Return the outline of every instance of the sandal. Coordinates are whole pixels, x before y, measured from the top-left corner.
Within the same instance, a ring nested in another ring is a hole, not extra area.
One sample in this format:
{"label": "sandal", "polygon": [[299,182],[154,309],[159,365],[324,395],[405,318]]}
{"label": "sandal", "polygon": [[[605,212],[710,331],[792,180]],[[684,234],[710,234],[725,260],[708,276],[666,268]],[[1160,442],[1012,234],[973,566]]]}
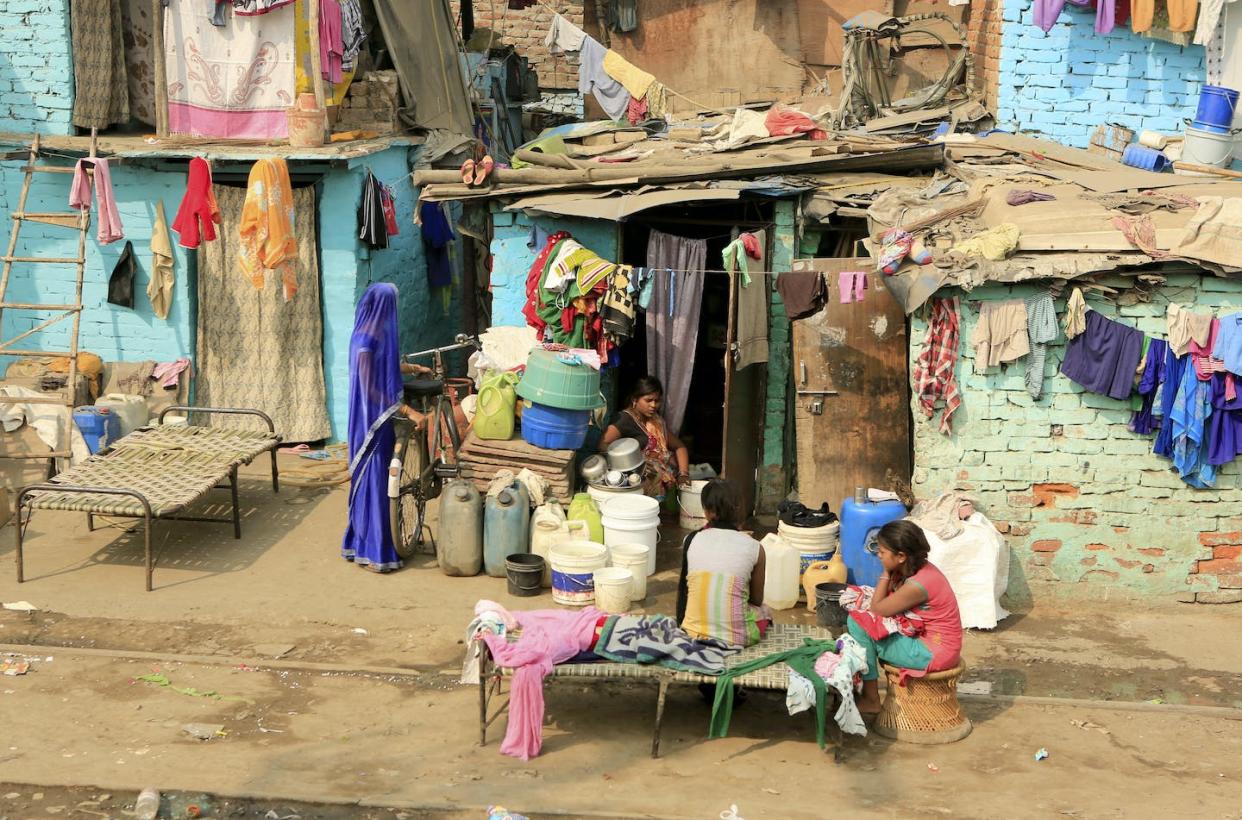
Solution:
{"label": "sandal", "polygon": [[475,172],[473,180],[473,185],[478,186],[483,184],[487,180],[495,165],[493,158],[486,154],[475,166]]}
{"label": "sandal", "polygon": [[473,159],[467,159],[462,165],[460,171],[463,182],[468,185],[472,185],[474,180],[476,165]]}

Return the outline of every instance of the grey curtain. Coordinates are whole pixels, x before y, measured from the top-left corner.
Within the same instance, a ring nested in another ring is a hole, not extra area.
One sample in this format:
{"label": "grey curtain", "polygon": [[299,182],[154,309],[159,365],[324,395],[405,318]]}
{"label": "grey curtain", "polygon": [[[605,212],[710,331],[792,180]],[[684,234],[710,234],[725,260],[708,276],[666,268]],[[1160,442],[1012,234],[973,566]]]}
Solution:
{"label": "grey curtain", "polygon": [[460,60],[453,13],[447,0],[374,0],[375,11],[404,93],[408,109],[402,113],[410,125],[428,129],[441,129],[463,136],[472,133],[473,113]]}
{"label": "grey curtain", "polygon": [[665,390],[663,415],[670,431],[679,435],[684,417],[694,366],[707,253],[706,241],[685,238],[652,230],[648,244],[647,265],[655,270],[652,297],[646,313],[648,371],[663,383]]}

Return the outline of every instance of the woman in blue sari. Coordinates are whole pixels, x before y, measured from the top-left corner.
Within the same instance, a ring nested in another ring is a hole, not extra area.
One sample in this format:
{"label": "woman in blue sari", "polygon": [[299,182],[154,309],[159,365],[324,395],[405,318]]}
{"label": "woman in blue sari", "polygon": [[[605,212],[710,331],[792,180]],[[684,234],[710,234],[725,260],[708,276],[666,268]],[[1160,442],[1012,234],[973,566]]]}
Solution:
{"label": "woman in blue sari", "polygon": [[387,491],[388,469],[395,450],[395,432],[390,420],[397,412],[405,415],[421,428],[423,416],[402,403],[402,372],[424,372],[422,366],[401,364],[397,315],[397,287],[388,283],[376,283],[367,289],[357,307],[349,354],[350,376],[348,438],[351,480],[348,507],[348,523],[342,545],[342,557],[380,573],[402,567],[392,539]]}

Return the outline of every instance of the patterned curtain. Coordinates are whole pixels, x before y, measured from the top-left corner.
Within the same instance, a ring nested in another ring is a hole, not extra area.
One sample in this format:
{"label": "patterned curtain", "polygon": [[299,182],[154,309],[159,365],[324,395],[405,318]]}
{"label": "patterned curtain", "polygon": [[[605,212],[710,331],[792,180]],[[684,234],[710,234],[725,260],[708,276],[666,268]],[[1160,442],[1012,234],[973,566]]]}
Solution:
{"label": "patterned curtain", "polygon": [[[260,409],[269,415],[286,442],[316,441],[330,436],[322,358],[322,320],[317,252],[315,193],[309,186],[294,190],[294,229],[298,244],[297,293],[291,302],[282,301],[280,281],[270,280],[257,290],[238,266],[238,234],[245,189],[218,185],[214,189],[222,216],[218,241],[203,243],[198,250],[198,315],[196,405]],[[211,419],[213,426],[255,428],[254,418],[218,416]]]}

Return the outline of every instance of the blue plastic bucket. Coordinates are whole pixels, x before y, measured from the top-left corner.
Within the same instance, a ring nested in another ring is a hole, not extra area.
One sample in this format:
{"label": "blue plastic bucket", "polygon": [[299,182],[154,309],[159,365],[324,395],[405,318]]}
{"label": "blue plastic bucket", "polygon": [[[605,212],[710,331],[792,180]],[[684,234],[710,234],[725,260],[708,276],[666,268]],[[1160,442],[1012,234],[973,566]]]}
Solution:
{"label": "blue plastic bucket", "polygon": [[1126,146],[1122,159],[1123,164],[1150,171],[1162,172],[1168,169],[1171,163],[1164,153],[1145,146],[1134,143]]}
{"label": "blue plastic bucket", "polygon": [[534,446],[546,449],[563,450],[576,450],[583,445],[589,424],[590,410],[565,410],[538,404],[532,404],[523,410],[521,421],[521,431],[523,439]]}
{"label": "blue plastic bucket", "polygon": [[1239,91],[1223,87],[1206,85],[1202,88],[1195,117],[1193,123],[1195,127],[1215,133],[1228,133],[1232,127],[1235,112],[1239,97]]}
{"label": "blue plastic bucket", "polygon": [[106,407],[82,406],[74,410],[73,417],[76,425],[79,429],[90,453],[94,455],[120,437],[121,421],[119,416]]}

